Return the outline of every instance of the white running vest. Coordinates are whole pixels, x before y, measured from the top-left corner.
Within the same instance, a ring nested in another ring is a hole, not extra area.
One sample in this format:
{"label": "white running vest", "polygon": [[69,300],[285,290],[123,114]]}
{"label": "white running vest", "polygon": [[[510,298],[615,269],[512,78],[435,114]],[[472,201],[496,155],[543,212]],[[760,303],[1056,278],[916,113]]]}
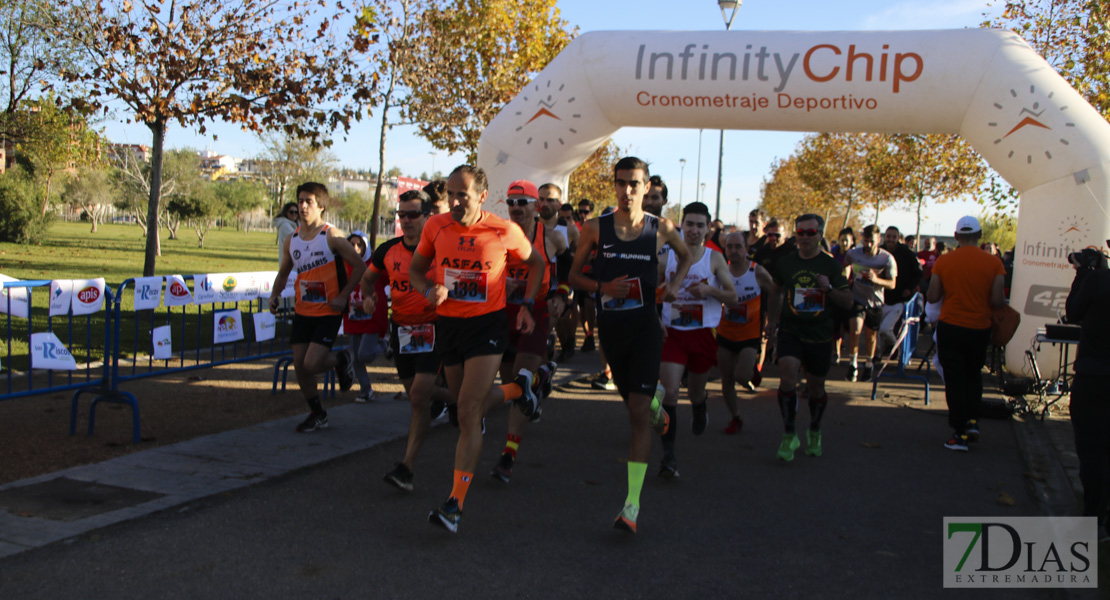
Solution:
{"label": "white running vest", "polygon": [[[719,325],[722,312],[722,303],[711,297],[700,299],[695,298],[687,291],[689,287],[699,282],[704,282],[713,287],[720,287],[711,267],[712,250],[705,248],[701,259],[691,266],[681,287],[674,303],[663,302],[662,316],[666,326],[682,330],[689,330],[703,328],[714,328]],[[677,268],[677,257],[672,249],[668,254],[665,275],[669,282]]]}

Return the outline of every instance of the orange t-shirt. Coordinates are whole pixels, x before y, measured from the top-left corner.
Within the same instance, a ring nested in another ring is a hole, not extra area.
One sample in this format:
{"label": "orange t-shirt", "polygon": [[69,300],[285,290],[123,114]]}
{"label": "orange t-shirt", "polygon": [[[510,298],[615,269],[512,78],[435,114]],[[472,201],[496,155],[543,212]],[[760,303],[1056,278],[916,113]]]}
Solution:
{"label": "orange t-shirt", "polygon": [[933,275],[938,276],[943,286],[944,296],[939,320],[947,324],[973,329],[989,329],[991,325],[991,307],[989,301],[993,282],[996,277],[1006,273],[1000,258],[991,255],[974,246],[964,246],[938,257],[933,268]]}
{"label": "orange t-shirt", "polygon": [[[527,292],[528,264],[521,259],[515,258],[509,261],[507,276],[515,285],[513,292],[507,297],[507,302],[514,304],[521,304]],[[547,291],[550,287],[551,271],[551,263],[548,259],[546,248],[546,237],[545,226],[537,220],[535,237],[533,244],[533,250],[545,258],[545,267],[540,290],[535,300],[538,303],[545,300]]]}
{"label": "orange t-shirt", "polygon": [[505,286],[506,268],[510,256],[523,259],[530,255],[533,247],[517,224],[482,210],[477,221],[468,227],[456,222],[449,213],[431,216],[425,225],[416,251],[430,260],[435,271],[434,282],[448,288],[448,299],[437,307],[437,315],[448,317],[474,317],[504,309],[506,302]]}
{"label": "orange t-shirt", "polygon": [[[397,237],[389,240],[376,248],[368,267],[379,274],[379,281],[386,280],[391,288],[392,321],[400,325],[412,325],[433,322],[438,318],[434,309],[426,298],[413,290],[409,277],[409,268],[412,262],[413,250],[404,246],[403,237]],[[379,306],[384,302],[384,295],[379,293]],[[428,277],[432,277],[433,270],[429,270]]]}

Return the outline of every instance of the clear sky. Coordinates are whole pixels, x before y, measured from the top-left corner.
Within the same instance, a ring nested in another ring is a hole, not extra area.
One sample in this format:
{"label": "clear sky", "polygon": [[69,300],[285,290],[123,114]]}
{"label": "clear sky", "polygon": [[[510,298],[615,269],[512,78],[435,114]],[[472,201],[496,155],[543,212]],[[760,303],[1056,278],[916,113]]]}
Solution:
{"label": "clear sky", "polygon": [[[827,0],[745,0],[733,20],[732,30],[791,30],[795,31],[945,29],[977,27],[991,9],[985,0],[940,0],[922,1],[856,0],[835,3]],[[716,0],[640,0],[632,3],[613,0],[558,0],[563,18],[583,32],[601,30],[723,30],[724,23]],[[757,205],[761,184],[775,158],[789,156],[803,135],[796,132],[726,131],[724,143],[724,168],[721,201],[721,218],[730,223]],[[691,203],[698,193],[699,132],[691,129],[625,128],[613,137],[619,147],[650,162],[653,172],[668,181],[671,202]],[[413,128],[395,128],[387,135],[387,167],[398,166],[405,174],[414,176],[435,170],[446,172],[464,160],[435,150],[420,138]],[[219,123],[208,126],[218,139],[172,125],[167,134],[168,147],[210,148],[220,153],[245,158],[259,154],[258,138],[233,126]],[[377,170],[378,116],[370,115],[345,135],[336,134],[333,149],[343,166]],[[949,234],[959,216],[983,212],[975,203],[946,203],[931,208],[922,226],[922,234]],[[706,201],[712,208],[715,202],[719,132],[706,130],[700,137],[700,181],[705,184]],[[150,133],[145,127],[108,121],[105,132],[113,142],[151,144]],[[895,225],[910,234],[917,224],[913,211],[891,209],[880,215],[880,225]]]}

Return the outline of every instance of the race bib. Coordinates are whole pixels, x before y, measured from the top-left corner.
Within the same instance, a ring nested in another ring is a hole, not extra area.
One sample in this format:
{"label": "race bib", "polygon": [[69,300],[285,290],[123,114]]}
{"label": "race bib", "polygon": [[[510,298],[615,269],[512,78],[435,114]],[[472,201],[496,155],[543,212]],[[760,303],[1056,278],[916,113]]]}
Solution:
{"label": "race bib", "polygon": [[349,303],[348,314],[348,318],[353,321],[358,321],[369,320],[373,318],[373,314],[366,313],[363,309],[363,305],[360,299],[359,301],[352,301]]}
{"label": "race bib", "polygon": [[398,336],[399,348],[400,354],[416,354],[432,352],[434,348],[434,341],[435,335],[434,324],[430,323],[425,324],[411,325],[399,325],[397,330]]}
{"label": "race bib", "polygon": [[738,306],[730,306],[725,313],[725,319],[728,321],[740,324],[744,324],[748,323],[748,307],[747,302]]}
{"label": "race bib", "polygon": [[699,303],[697,304],[671,304],[670,309],[671,322],[670,325],[676,327],[691,327],[695,328],[703,326],[703,305]]}
{"label": "race bib", "polygon": [[321,281],[300,281],[300,292],[299,297],[302,302],[311,303],[327,303],[326,290],[325,282]]}
{"label": "race bib", "polygon": [[512,292],[507,297],[507,302],[513,304],[520,304],[524,301],[527,285],[527,281],[522,279],[506,278],[507,288],[512,286]]}
{"label": "race bib", "polygon": [[643,307],[644,303],[639,278],[625,280],[630,285],[628,295],[624,298],[619,299],[603,294],[601,296],[602,310],[615,311],[631,310]]}
{"label": "race bib", "polygon": [[808,288],[796,287],[793,297],[793,308],[795,313],[817,313],[823,311],[825,307],[825,292],[818,288]]}
{"label": "race bib", "polygon": [[444,272],[444,284],[448,291],[448,297],[460,301],[478,303],[486,302],[488,296],[487,285],[487,273],[460,270],[447,268]]}

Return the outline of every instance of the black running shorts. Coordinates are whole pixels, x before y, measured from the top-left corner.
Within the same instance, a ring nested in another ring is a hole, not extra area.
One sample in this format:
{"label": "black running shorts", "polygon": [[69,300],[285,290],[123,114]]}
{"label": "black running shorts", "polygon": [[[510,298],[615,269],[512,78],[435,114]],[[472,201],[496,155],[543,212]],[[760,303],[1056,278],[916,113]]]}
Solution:
{"label": "black running shorts", "polygon": [[780,330],[778,335],[777,346],[777,357],[779,361],[784,357],[793,357],[799,359],[806,374],[822,378],[826,377],[831,367],[834,344],[832,340],[824,342],[804,342],[788,332]]}
{"label": "black running shorts", "polygon": [[443,364],[447,366],[461,364],[470,358],[489,355],[503,355],[508,346],[509,324],[506,311],[504,309],[474,317],[453,317],[439,316],[436,327],[435,350]]}
{"label": "black running shorts", "polygon": [[342,323],[342,315],[326,316],[303,316],[299,314],[295,314],[292,321],[290,336],[291,345],[315,343],[331,348],[335,342],[339,328]]}
{"label": "black running shorts", "polygon": [[599,315],[598,332],[602,349],[612,371],[614,381],[622,398],[627,402],[630,394],[637,393],[650,397],[654,395],[659,376],[659,367],[663,343],[663,332],[659,321],[653,317],[642,320],[606,320],[603,315]]}

